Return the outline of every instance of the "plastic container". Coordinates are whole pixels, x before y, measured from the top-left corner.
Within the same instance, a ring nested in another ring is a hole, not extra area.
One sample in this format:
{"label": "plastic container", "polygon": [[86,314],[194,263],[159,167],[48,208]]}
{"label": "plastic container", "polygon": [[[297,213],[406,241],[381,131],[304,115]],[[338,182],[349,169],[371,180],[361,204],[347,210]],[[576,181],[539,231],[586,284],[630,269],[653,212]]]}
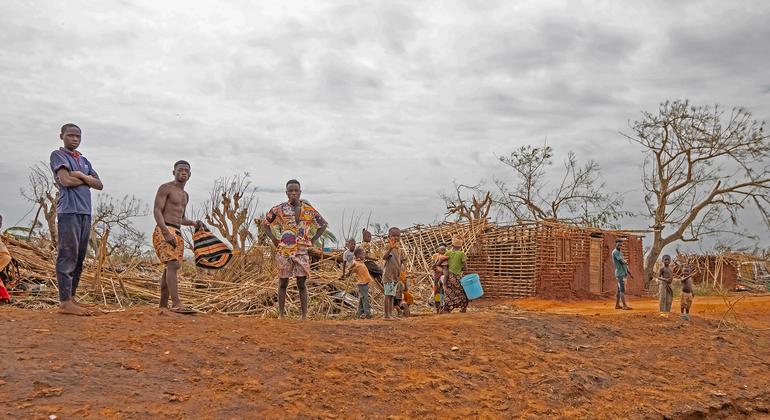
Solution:
{"label": "plastic container", "polygon": [[468,299],[471,300],[477,299],[483,296],[483,289],[480,281],[480,277],[476,274],[468,274],[460,279],[460,283],[464,290]]}

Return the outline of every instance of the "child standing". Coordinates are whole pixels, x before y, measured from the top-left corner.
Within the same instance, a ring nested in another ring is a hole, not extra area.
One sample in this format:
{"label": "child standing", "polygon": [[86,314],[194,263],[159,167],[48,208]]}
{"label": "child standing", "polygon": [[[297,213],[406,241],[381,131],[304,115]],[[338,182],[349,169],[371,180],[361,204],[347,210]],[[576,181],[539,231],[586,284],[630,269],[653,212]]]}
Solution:
{"label": "child standing", "polygon": [[692,275],[689,267],[684,265],[683,270],[683,277],[681,280],[682,284],[681,303],[681,314],[682,319],[689,321],[690,320],[689,315],[690,309],[692,305],[694,296],[693,293],[693,284]]}
{"label": "child standing", "polygon": [[346,277],[346,269],[352,265],[354,258],[354,253],[356,246],[355,240],[351,238],[346,241],[346,248],[343,254],[342,269],[342,278]]}
{"label": "child standing", "polygon": [[466,312],[469,301],[461,284],[460,280],[466,267],[466,263],[467,259],[466,254],[462,251],[463,241],[459,236],[455,236],[452,240],[451,250],[446,251],[449,275],[445,280],[445,297],[444,312],[450,312],[455,308],[460,308],[460,312]]}
{"label": "child standing", "polygon": [[373,280],[368,269],[364,263],[366,253],[364,249],[358,246],[353,252],[354,258],[349,270],[345,277],[355,274],[359,297],[359,302],[356,314],[357,319],[365,318],[369,319],[372,318],[369,300],[369,285]]}
{"label": "child standing", "polygon": [[396,286],[396,295],[394,298],[394,308],[399,316],[410,317],[409,305],[413,303],[413,298],[408,289],[406,276],[406,272],[401,272],[399,281]]}
{"label": "child standing", "polygon": [[671,257],[668,255],[664,255],[662,259],[663,263],[663,267],[660,269],[658,278],[659,286],[659,309],[661,317],[668,317],[668,314],[671,310],[673,299],[673,290],[672,286],[673,278],[673,272],[670,267],[671,261]]}
{"label": "child standing", "polygon": [[401,230],[395,227],[391,227],[388,232],[388,244],[385,252],[383,256],[384,264],[382,279],[384,292],[384,318],[388,320],[393,319],[394,302],[397,292],[397,288],[400,281],[401,274],[404,270],[404,256],[402,251],[399,246]]}
{"label": "child standing", "polygon": [[444,303],[444,286],[443,284],[448,275],[448,258],[446,255],[446,246],[442,244],[437,248],[437,252],[432,257],[432,267],[434,271],[433,280],[433,295],[436,312],[439,313]]}

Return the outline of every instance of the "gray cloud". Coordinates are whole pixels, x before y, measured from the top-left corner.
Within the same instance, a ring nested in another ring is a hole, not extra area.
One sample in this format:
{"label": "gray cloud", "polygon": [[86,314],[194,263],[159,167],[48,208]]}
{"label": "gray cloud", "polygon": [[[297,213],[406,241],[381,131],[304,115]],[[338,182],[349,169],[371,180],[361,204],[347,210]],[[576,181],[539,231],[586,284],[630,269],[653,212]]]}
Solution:
{"label": "gray cloud", "polygon": [[[219,2],[56,2],[51,0],[32,3],[8,2],[0,3],[0,93],[0,141],[4,146],[0,195],[11,197],[0,211],[19,219],[28,209],[17,193],[27,167],[58,148],[58,125],[71,120],[84,127],[83,151],[99,170],[111,195],[134,194],[150,203],[157,185],[170,178],[169,165],[179,157],[191,160],[194,174],[188,187],[194,202],[203,201],[216,178],[246,171],[252,174],[263,209],[285,198],[282,187],[288,178],[301,179],[306,196],[336,224],[344,209],[373,212],[373,220],[403,225],[444,217],[437,192],[451,187],[452,178],[467,183],[511,176],[495,158],[525,144],[542,144],[545,138],[556,150],[558,163],[570,149],[581,159],[596,158],[613,188],[626,192],[629,209],[641,206],[640,169],[643,156],[617,132],[664,99],[686,97],[697,103],[748,106],[761,120],[770,117],[768,27],[763,20],[770,10],[764,2],[649,2],[620,6],[590,2],[558,2],[448,1],[434,4],[396,1],[265,3],[250,6]],[[644,219],[627,219],[628,227],[646,227]],[[149,231],[152,219],[140,222]]]}

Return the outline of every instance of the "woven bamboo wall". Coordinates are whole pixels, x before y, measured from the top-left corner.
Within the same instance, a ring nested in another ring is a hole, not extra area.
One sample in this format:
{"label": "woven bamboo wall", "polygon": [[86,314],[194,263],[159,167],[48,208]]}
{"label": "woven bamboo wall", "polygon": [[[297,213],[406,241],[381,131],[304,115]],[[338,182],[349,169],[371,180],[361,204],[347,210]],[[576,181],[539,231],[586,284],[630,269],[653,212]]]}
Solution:
{"label": "woven bamboo wall", "polygon": [[542,296],[551,296],[555,297],[570,294],[572,290],[572,284],[581,269],[588,267],[588,259],[590,243],[590,230],[562,224],[546,222],[538,222],[537,227],[537,270],[538,276],[537,280],[536,294]]}
{"label": "woven bamboo wall", "polygon": [[[590,265],[589,260],[592,235],[600,237],[604,231],[588,228],[582,228],[555,222],[522,222],[511,225],[498,225],[481,220],[472,222],[448,222],[431,226],[418,225],[402,231],[401,244],[408,257],[407,269],[417,281],[428,281],[432,277],[431,258],[440,244],[450,244],[453,234],[464,238],[463,249],[468,256],[467,272],[479,274],[487,297],[504,297],[517,298],[534,296],[553,297],[566,296],[577,290],[589,290]],[[384,246],[384,238],[378,238],[372,242],[373,258]]]}
{"label": "woven bamboo wall", "polygon": [[[432,263],[431,258],[441,244],[449,245],[454,235],[460,236],[464,241],[463,249],[471,260],[478,252],[478,241],[490,224],[485,220],[471,222],[447,222],[437,225],[418,225],[402,230],[401,239],[401,247],[405,252],[407,259],[406,268],[409,274],[417,281],[432,281],[433,270],[431,268]],[[386,236],[375,238],[367,248],[370,257],[378,261],[385,248]]]}
{"label": "woven bamboo wall", "polygon": [[520,224],[508,226],[490,226],[479,240],[477,252],[469,256],[468,270],[479,274],[485,291],[485,295],[491,297],[523,297],[534,296],[536,292],[537,267],[536,263],[537,253],[537,230],[535,224]]}

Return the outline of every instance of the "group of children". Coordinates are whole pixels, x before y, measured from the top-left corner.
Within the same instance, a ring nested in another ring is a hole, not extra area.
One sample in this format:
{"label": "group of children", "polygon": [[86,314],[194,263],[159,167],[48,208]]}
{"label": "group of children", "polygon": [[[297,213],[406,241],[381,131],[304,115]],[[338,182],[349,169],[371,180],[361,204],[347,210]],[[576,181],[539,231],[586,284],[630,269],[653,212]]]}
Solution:
{"label": "group of children", "polygon": [[[672,285],[674,278],[674,274],[671,265],[672,260],[668,254],[662,257],[663,266],[658,273],[659,291],[659,308],[661,317],[667,317],[671,310],[674,294]],[[680,302],[681,317],[685,320],[689,320],[689,314],[693,301],[693,281],[690,267],[685,264],[682,268],[682,275],[681,282],[682,288]]]}
{"label": "group of children", "polygon": [[[401,316],[410,316],[409,306],[414,304],[414,298],[409,288],[406,273],[406,256],[400,245],[401,230],[392,226],[388,232],[388,243],[381,259],[381,265],[375,262],[377,259],[371,258],[367,260],[367,247],[370,247],[370,242],[366,241],[360,246],[356,246],[355,240],[349,239],[346,243],[346,249],[343,255],[343,279],[354,275],[358,290],[359,300],[356,318],[372,318],[369,296],[369,285],[375,281],[375,276],[380,277],[384,294],[384,319],[394,319],[394,311]],[[454,237],[450,249],[441,244],[432,258],[433,280],[433,300],[437,313],[449,312],[455,307],[459,306],[464,313],[469,302],[458,282],[465,270],[467,257],[462,250],[463,241],[458,237]],[[449,305],[445,299],[447,289],[455,291],[454,295],[458,296],[459,305]],[[451,279],[456,279],[457,284],[451,283]]]}

